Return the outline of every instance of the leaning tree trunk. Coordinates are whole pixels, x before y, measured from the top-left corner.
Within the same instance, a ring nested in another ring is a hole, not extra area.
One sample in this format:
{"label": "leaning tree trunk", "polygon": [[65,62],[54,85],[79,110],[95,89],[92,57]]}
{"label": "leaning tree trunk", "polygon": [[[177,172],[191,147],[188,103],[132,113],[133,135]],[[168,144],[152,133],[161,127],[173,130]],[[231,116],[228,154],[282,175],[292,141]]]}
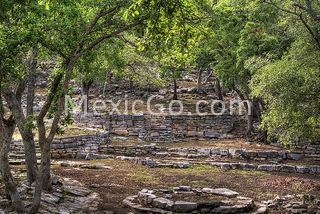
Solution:
{"label": "leaning tree trunk", "polygon": [[85,105],[85,101],[82,105],[82,111],[85,111],[85,109],[89,110],[89,107],[88,107],[90,105],[89,95],[90,89],[93,83],[93,80],[83,80],[82,83],[82,95],[85,96],[86,96],[87,100],[87,104],[88,106],[86,106]]}
{"label": "leaning tree trunk", "polygon": [[13,179],[10,169],[8,157],[8,139],[6,139],[5,135],[5,131],[3,125],[0,125],[0,132],[2,133],[0,137],[0,168],[3,181],[5,185],[5,188],[8,194],[9,195],[13,205],[18,212],[24,212],[24,205],[20,197]]}
{"label": "leaning tree trunk", "polygon": [[202,93],[203,92],[202,87],[202,78],[203,70],[201,69],[199,69],[197,81],[197,91],[198,93]]}
{"label": "leaning tree trunk", "polygon": [[26,163],[27,173],[27,178],[29,183],[32,184],[35,180],[36,178],[37,164],[35,146],[34,137],[31,129],[32,128],[27,126],[28,121],[25,117],[21,106],[21,101],[16,96],[11,89],[6,89],[4,95],[11,111],[17,123],[19,130],[21,134],[24,145]]}
{"label": "leaning tree trunk", "polygon": [[17,190],[16,185],[14,182],[14,180],[10,170],[9,159],[8,160],[9,147],[10,143],[9,134],[12,136],[12,133],[7,133],[10,131],[5,127],[4,121],[2,104],[1,93],[1,85],[0,87],[0,139],[0,170],[7,194],[9,195],[13,205],[18,212],[24,212],[25,208]]}
{"label": "leaning tree trunk", "polygon": [[[40,183],[43,190],[51,190],[52,188],[51,176],[50,172],[51,166],[50,164],[51,156],[50,152],[51,144],[57,131],[59,122],[63,113],[65,101],[65,95],[67,94],[72,75],[76,60],[81,56],[77,55],[69,60],[63,82],[62,83],[62,88],[59,95],[54,116],[48,136],[46,136],[46,131],[45,127],[44,118],[50,107],[53,101],[53,96],[49,97],[45,104],[43,109],[40,112],[38,116],[37,122],[39,137],[39,142],[41,150],[41,169],[40,169],[42,176],[42,180]],[[62,76],[58,76],[53,82],[51,90],[53,93],[54,91],[53,95],[57,95],[59,86],[62,78]]]}

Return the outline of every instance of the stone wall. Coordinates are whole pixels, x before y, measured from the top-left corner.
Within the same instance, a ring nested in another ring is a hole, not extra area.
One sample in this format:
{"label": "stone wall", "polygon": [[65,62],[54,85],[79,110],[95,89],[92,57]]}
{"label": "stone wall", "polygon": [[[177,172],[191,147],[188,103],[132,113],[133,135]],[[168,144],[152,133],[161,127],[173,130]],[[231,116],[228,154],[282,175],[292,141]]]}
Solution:
{"label": "stone wall", "polygon": [[51,155],[52,153],[52,158],[58,159],[61,158],[69,158],[84,159],[86,155],[91,154],[96,154],[103,151],[105,147],[106,147],[109,140],[108,134],[103,133],[105,134],[89,135],[81,136],[65,138],[61,139],[55,139],[52,144],[51,148],[52,150]]}
{"label": "stone wall", "polygon": [[145,140],[154,142],[171,141],[188,138],[225,138],[232,137],[228,134],[234,129],[234,116],[226,115],[217,116],[213,115],[201,116],[191,116],[187,115],[171,116],[132,115],[113,115],[106,117],[106,127],[111,134],[123,136],[131,136],[138,137]]}
{"label": "stone wall", "polygon": [[133,157],[142,156],[167,157],[197,158],[202,158],[217,157],[247,160],[262,161],[273,161],[296,160],[305,160],[320,161],[320,151],[315,148],[312,151],[310,146],[304,150],[294,151],[284,150],[280,151],[270,150],[248,150],[244,149],[224,148],[218,148],[214,147],[206,148],[170,148],[158,146],[151,144],[149,145],[109,145],[104,148],[104,152],[108,154],[129,156]]}
{"label": "stone wall", "polygon": [[[67,159],[72,158],[80,159],[84,159],[87,155],[92,154],[103,153],[106,147],[109,140],[108,134],[104,133],[93,135],[84,135],[75,137],[71,137],[56,139],[53,140],[51,147],[51,157],[54,159],[66,158]],[[11,151],[10,156],[13,159],[24,159],[24,149],[22,140],[18,140],[11,143],[10,147]],[[40,152],[39,147],[37,142],[36,144],[36,148],[38,154]]]}

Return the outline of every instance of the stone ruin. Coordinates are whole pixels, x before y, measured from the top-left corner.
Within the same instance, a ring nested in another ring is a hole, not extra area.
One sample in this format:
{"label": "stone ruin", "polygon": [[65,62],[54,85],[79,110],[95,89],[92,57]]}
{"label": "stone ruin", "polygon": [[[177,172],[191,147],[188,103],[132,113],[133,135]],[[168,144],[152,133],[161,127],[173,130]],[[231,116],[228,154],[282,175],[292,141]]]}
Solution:
{"label": "stone ruin", "polygon": [[209,188],[192,188],[189,186],[179,186],[181,187],[176,187],[171,190],[158,189],[152,190],[145,189],[139,192],[138,195],[128,197],[123,201],[125,205],[137,212],[154,213],[168,214],[175,213],[258,213],[265,213],[267,209],[267,205],[257,204],[251,198],[239,196],[239,193],[233,191],[228,189],[222,188],[213,189]]}
{"label": "stone ruin", "polygon": [[252,198],[240,196],[237,192],[224,188],[218,188],[214,189],[208,188],[193,188],[189,186],[179,186],[181,187],[176,187],[171,190],[163,189],[154,189],[152,190],[144,189],[136,195],[128,197],[122,202],[128,207],[136,213],[154,213],[161,214],[184,213],[191,213],[195,214],[200,213],[222,213],[227,214],[244,213],[259,214],[271,212],[272,213],[318,213],[320,209],[320,201],[311,195],[288,195],[281,197],[278,196],[273,200],[259,202],[255,202]]}
{"label": "stone ruin", "polygon": [[194,115],[176,115],[178,116],[170,115],[163,116],[147,115],[114,115],[96,116],[94,115],[81,118],[78,118],[78,123],[87,126],[107,129],[110,135],[115,135],[129,137],[137,137],[146,141],[159,142],[170,142],[187,138],[204,139],[232,138],[234,136],[229,133],[234,130],[235,122],[235,116],[229,115],[208,115],[204,116]]}

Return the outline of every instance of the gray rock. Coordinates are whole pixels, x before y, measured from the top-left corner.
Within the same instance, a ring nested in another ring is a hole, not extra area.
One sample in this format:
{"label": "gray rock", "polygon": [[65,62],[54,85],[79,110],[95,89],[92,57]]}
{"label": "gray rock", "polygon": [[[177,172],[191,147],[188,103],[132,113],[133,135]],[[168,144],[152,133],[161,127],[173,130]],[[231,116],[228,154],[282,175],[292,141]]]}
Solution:
{"label": "gray rock", "polygon": [[173,211],[179,213],[186,213],[191,212],[195,210],[197,210],[198,206],[198,204],[197,203],[181,201],[176,201],[173,207]]}
{"label": "gray rock", "polygon": [[163,89],[159,90],[159,95],[163,96],[167,94],[168,92],[168,90],[166,89]]}
{"label": "gray rock", "polygon": [[206,193],[211,194],[222,196],[229,197],[236,197],[240,194],[237,192],[233,191],[229,189],[223,188],[209,189],[211,188],[204,188],[203,187],[202,192]]}
{"label": "gray rock", "polygon": [[295,173],[296,171],[296,167],[295,166],[287,165],[283,165],[280,167],[280,171],[285,172],[291,173]]}
{"label": "gray rock", "polygon": [[210,156],[211,152],[211,150],[210,149],[202,148],[200,149],[198,149],[198,151],[201,155]]}
{"label": "gray rock", "polygon": [[289,152],[288,154],[287,152],[287,158],[291,160],[301,160],[302,159],[304,155],[300,153]]}
{"label": "gray rock", "polygon": [[67,208],[63,206],[59,206],[58,211],[59,209],[59,214],[71,214],[70,210]]}
{"label": "gray rock", "polygon": [[173,166],[177,168],[184,168],[182,169],[186,168],[189,168],[190,167],[190,163],[186,162],[175,162],[177,163],[173,163]]}
{"label": "gray rock", "polygon": [[112,169],[112,167],[104,165],[105,164],[83,164],[85,165],[80,165],[80,168],[91,169],[110,169],[108,170]]}
{"label": "gray rock", "polygon": [[166,210],[172,210],[174,203],[174,202],[168,199],[164,198],[157,198],[152,201],[152,206],[158,208]]}
{"label": "gray rock", "polygon": [[42,194],[41,199],[41,200],[50,204],[57,204],[59,201],[60,199],[61,198],[50,194]]}
{"label": "gray rock", "polygon": [[213,209],[211,213],[220,214],[234,214],[239,213],[238,210],[239,209],[235,206],[221,206],[217,208],[214,209],[214,211]]}
{"label": "gray rock", "polygon": [[274,171],[274,165],[258,165],[257,170],[264,171]]}
{"label": "gray rock", "polygon": [[309,173],[309,171],[310,171],[308,167],[304,166],[296,166],[296,171],[299,173],[306,174],[304,173]]}
{"label": "gray rock", "polygon": [[143,191],[139,192],[138,195],[139,199],[143,201],[144,204],[148,205],[152,203],[154,199],[158,198],[156,196],[156,195]]}
{"label": "gray rock", "polygon": [[208,138],[212,138],[216,139],[219,138],[219,134],[215,132],[205,132],[204,135],[204,137]]}
{"label": "gray rock", "polygon": [[55,175],[53,175],[52,174],[51,179],[53,185],[57,185],[62,183],[60,177]]}
{"label": "gray rock", "polygon": [[268,211],[267,206],[262,206],[258,208],[254,213],[255,214],[263,214],[267,213],[267,209]]}
{"label": "gray rock", "polygon": [[79,159],[86,159],[86,158],[88,154],[85,152],[77,152],[76,157],[74,158]]}
{"label": "gray rock", "polygon": [[257,168],[258,167],[254,164],[243,164],[243,169],[246,170],[256,170]]}
{"label": "gray rock", "polygon": [[219,201],[212,201],[210,202],[199,202],[198,205],[198,209],[210,208],[208,209],[210,210],[214,208],[216,208],[225,204]]}
{"label": "gray rock", "polygon": [[90,194],[91,192],[91,191],[83,187],[77,186],[64,186],[63,190],[68,193],[72,194],[76,196],[79,196],[84,197]]}
{"label": "gray rock", "polygon": [[180,186],[176,188],[173,189],[177,191],[181,191],[190,192],[192,190],[191,186]]}

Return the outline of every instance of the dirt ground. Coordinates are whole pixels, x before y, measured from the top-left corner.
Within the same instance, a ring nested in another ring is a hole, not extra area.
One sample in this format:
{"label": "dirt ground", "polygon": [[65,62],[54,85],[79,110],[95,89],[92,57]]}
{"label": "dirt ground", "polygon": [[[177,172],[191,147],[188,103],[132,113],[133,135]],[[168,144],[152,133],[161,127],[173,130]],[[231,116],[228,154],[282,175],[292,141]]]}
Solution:
{"label": "dirt ground", "polygon": [[134,195],[144,188],[169,188],[184,185],[188,185],[193,187],[228,188],[239,192],[241,195],[251,197],[258,201],[273,199],[278,195],[295,194],[313,194],[320,197],[320,176],[312,175],[289,174],[283,173],[273,173],[249,171],[240,171],[236,170],[230,171],[224,171],[220,169],[208,166],[201,165],[192,167],[188,169],[172,169],[150,168],[124,161],[115,160],[90,161],[93,162],[102,162],[112,167],[112,170],[92,170],[68,168],[55,167],[53,171],[59,175],[75,179],[81,182],[92,190],[98,192],[104,201],[100,204],[100,211],[106,210],[121,214],[130,212],[123,206],[122,201],[128,196]]}

